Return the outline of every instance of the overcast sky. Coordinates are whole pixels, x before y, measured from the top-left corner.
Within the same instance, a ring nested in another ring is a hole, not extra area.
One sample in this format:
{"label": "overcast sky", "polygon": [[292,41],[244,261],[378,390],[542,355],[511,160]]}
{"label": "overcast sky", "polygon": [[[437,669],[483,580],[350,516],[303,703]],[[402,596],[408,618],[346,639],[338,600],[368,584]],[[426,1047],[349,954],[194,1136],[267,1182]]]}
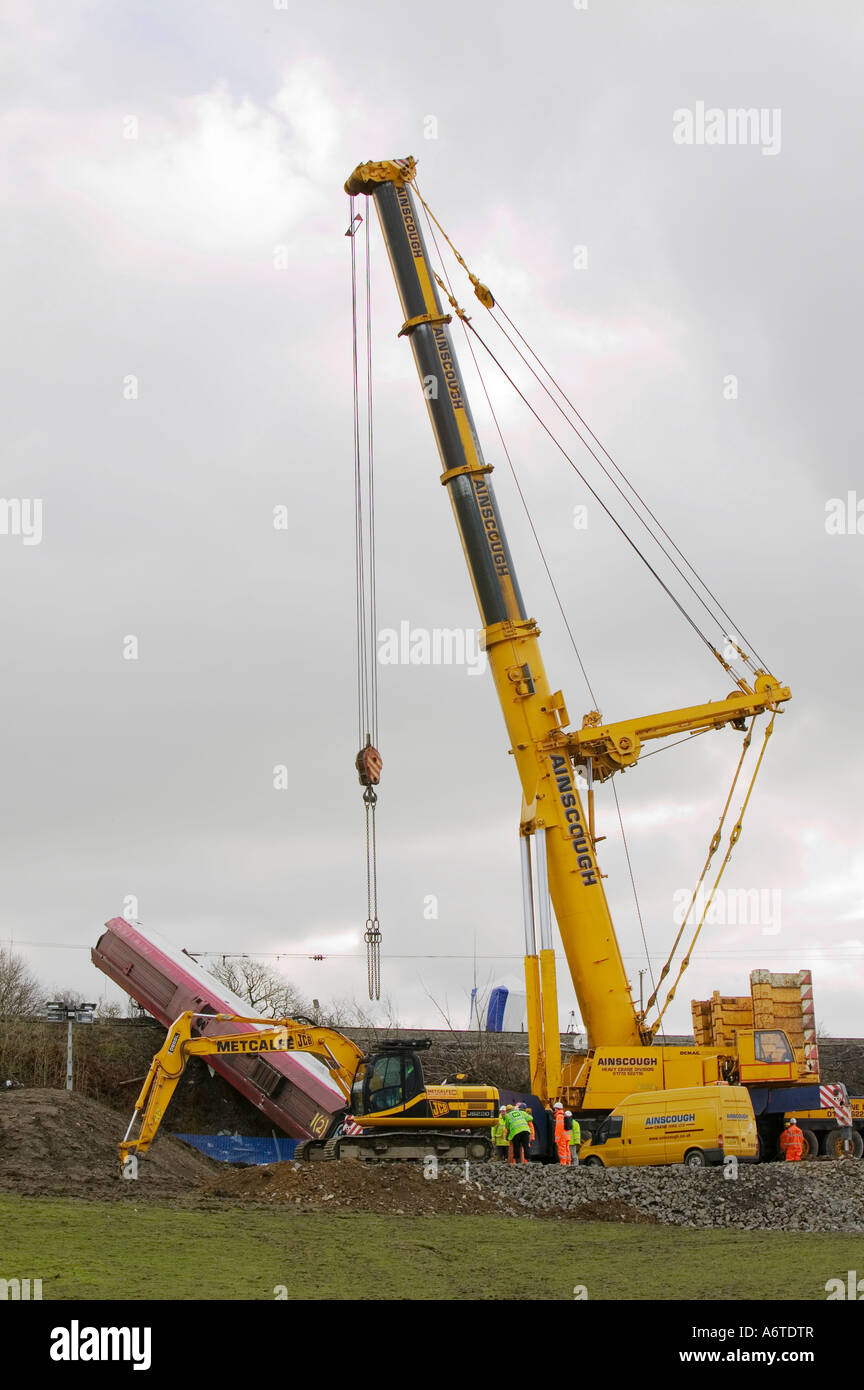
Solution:
{"label": "overcast sky", "polygon": [[[765,921],[709,923],[666,1022],[688,1032],[690,998],[747,991],[750,969],[813,970],[818,1018],[832,1035],[860,1034],[864,972],[860,706],[863,533],[828,534],[825,505],[864,492],[860,448],[861,10],[846,3],[567,3],[320,4],[6,1],[2,53],[3,501],[3,942],[25,955],[44,983],[96,999],[120,996],[88,962],[102,924],[135,897],[140,919],[192,951],[281,953],[280,968],[309,995],[365,998],[363,816],[356,776],[350,307],[345,177],[360,160],[416,155],[422,192],[464,256],[570,391],[574,402],[793,697],[777,726],[726,883],[771,905]],[[380,904],[384,989],[404,1025],[466,1024],[471,980],[521,987],[520,793],[491,679],[453,665],[381,667]],[[730,683],[516,400],[494,389],[508,443],[605,719],[723,697]],[[379,626],[475,629],[477,616],[392,283],[373,226]],[[738,757],[740,738],[727,729],[661,754],[617,781],[654,970],[673,939],[675,896],[695,883]],[[540,620],[546,669],[577,726],[591,705],[481,393],[470,389],[529,612]],[[610,792],[597,794],[601,866],[634,993],[646,960]],[[681,111],[757,109],[763,128],[753,143],[680,144]],[[27,501],[42,499],[41,532],[26,533]],[[575,1005],[562,955],[561,1023]],[[290,767],[290,789],[273,788],[277,764]],[[287,531],[272,525],[279,504],[290,509]],[[575,529],[572,509],[585,503],[588,527]]]}

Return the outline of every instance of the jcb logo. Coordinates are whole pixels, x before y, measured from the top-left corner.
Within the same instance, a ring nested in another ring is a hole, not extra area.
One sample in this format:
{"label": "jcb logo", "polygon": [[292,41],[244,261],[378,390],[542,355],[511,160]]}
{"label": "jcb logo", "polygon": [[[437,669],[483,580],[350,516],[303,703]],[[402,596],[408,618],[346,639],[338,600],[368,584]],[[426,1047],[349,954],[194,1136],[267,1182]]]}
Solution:
{"label": "jcb logo", "polygon": [[432,1103],[432,1112],[434,1117],[443,1117],[448,1115],[449,1111],[449,1107],[446,1102],[434,1101]]}

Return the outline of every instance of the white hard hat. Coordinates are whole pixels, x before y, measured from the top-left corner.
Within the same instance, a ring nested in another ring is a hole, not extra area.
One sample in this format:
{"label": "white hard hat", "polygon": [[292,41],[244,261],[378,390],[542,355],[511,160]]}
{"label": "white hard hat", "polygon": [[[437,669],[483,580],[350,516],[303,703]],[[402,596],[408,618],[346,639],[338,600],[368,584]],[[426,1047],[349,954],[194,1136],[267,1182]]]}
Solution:
{"label": "white hard hat", "polygon": [[563,1106],[561,1102],[555,1102],[553,1108],[556,1109],[563,1109]]}
{"label": "white hard hat", "polygon": [[565,1116],[570,1117],[572,1117],[572,1113],[569,1109],[565,1111]]}

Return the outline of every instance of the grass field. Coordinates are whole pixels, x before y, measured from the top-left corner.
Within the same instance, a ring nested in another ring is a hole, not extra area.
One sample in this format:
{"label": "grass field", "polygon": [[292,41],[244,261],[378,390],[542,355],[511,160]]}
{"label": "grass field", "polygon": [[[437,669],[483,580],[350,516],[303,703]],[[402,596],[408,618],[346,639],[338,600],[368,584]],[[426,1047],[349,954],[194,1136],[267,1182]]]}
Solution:
{"label": "grass field", "polygon": [[0,1278],[42,1278],[44,1300],[153,1299],[274,1299],[276,1286],[285,1285],[289,1299],[351,1299],[375,1291],[378,1298],[573,1300],[575,1285],[586,1285],[588,1299],[825,1299],[825,1281],[864,1267],[864,1237],[844,1234],[709,1231],[485,1216],[394,1217],[359,1213],[303,1213],[236,1206],[215,1210],[192,1210],[146,1203],[135,1209],[120,1204],[1,1196],[0,1201]]}

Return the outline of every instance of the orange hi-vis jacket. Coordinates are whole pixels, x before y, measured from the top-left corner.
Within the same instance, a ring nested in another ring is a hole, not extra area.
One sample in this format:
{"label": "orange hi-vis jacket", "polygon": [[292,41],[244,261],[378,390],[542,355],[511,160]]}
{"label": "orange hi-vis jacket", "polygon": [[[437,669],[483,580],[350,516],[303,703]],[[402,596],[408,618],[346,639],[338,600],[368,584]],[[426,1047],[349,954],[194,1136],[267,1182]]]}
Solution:
{"label": "orange hi-vis jacket", "polygon": [[804,1140],[803,1133],[797,1125],[786,1127],[780,1137],[780,1148],[786,1161],[802,1161],[804,1148]]}
{"label": "orange hi-vis jacket", "polygon": [[559,1162],[564,1165],[570,1165],[571,1161],[570,1144],[570,1137],[564,1126],[564,1117],[563,1110],[559,1109],[554,1111],[554,1141],[559,1157]]}

